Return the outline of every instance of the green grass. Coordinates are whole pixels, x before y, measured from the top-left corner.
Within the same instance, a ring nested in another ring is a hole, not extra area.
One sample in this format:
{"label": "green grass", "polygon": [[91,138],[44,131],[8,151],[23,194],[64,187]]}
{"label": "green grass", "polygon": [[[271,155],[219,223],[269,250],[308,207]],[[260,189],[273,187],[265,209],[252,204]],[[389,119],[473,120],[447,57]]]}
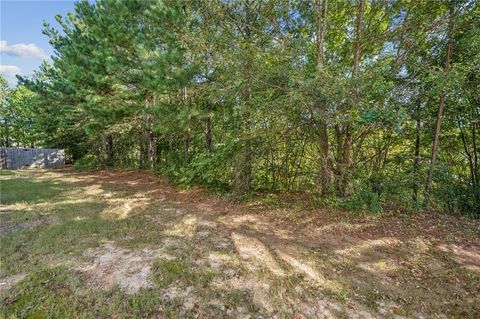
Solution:
{"label": "green grass", "polygon": [[218,273],[216,271],[203,267],[196,267],[193,265],[177,260],[157,260],[152,267],[152,279],[161,287],[168,287],[174,283],[178,286],[179,285],[185,287],[189,286],[206,287]]}
{"label": "green grass", "polygon": [[3,299],[4,314],[6,318],[84,318],[113,317],[117,316],[121,318],[150,316],[154,316],[158,311],[158,305],[162,303],[157,294],[147,291],[142,291],[132,296],[127,296],[116,287],[104,292],[92,289],[86,289],[80,277],[74,272],[65,267],[49,267],[32,273],[16,287],[10,291],[8,299]]}
{"label": "green grass", "polygon": [[0,202],[7,205],[21,203],[35,203],[49,201],[58,197],[68,189],[68,185],[64,183],[47,180],[43,180],[39,181],[22,178],[12,179],[2,180],[0,184]]}
{"label": "green grass", "polygon": [[[85,260],[84,252],[90,248],[99,247],[103,241],[114,241],[115,245],[131,249],[140,249],[159,246],[166,237],[161,235],[164,227],[141,215],[134,218],[118,219],[104,216],[104,212],[116,207],[115,201],[134,196],[135,192],[119,188],[117,184],[105,185],[113,196],[87,195],[84,188],[96,184],[94,180],[84,184],[67,183],[55,175],[44,179],[40,172],[20,171],[1,173],[2,204],[12,205],[12,211],[1,217],[4,222],[21,224],[26,222],[43,221],[27,229],[15,230],[0,237],[0,278],[26,272],[27,277],[10,289],[0,293],[1,318],[68,318],[72,317],[85,318],[111,317],[126,318],[142,318],[160,315],[171,318],[184,317],[193,317],[197,309],[182,310],[182,299],[168,299],[163,296],[163,290],[173,287],[192,287],[199,299],[219,296],[216,291],[206,287],[218,273],[208,267],[196,267],[189,261],[182,261],[196,254],[173,247],[171,253],[180,257],[179,261],[158,260],[153,263],[151,277],[154,287],[140,290],[131,296],[118,287],[98,287],[87,284],[81,274],[68,265]],[[166,226],[182,217],[167,211],[162,217]],[[147,204],[146,213],[154,215],[160,212],[157,207]],[[205,306],[204,312],[219,315],[218,309]]]}

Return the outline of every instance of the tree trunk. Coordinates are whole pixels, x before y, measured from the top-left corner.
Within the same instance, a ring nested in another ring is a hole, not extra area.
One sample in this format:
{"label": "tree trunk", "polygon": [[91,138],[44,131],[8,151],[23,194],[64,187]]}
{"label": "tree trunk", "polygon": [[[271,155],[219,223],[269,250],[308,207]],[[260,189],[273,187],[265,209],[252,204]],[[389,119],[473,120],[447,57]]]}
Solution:
{"label": "tree trunk", "polygon": [[107,166],[113,166],[113,137],[110,133],[106,138],[106,142],[107,160]]}
{"label": "tree trunk", "polygon": [[190,139],[189,132],[187,129],[184,133],[183,140],[183,145],[184,157],[187,162],[188,160],[189,155]]}
{"label": "tree trunk", "polygon": [[352,140],[351,127],[350,123],[346,123],[344,130],[344,137],[341,157],[341,161],[339,166],[340,168],[340,180],[338,184],[337,191],[337,195],[341,197],[347,196],[349,180],[350,172],[349,173],[350,165],[350,160],[351,148]]}
{"label": "tree trunk", "polygon": [[472,130],[472,141],[474,164],[474,173],[475,181],[474,190],[474,195],[476,206],[476,217],[480,219],[480,179],[478,165],[479,161],[478,160],[479,158],[477,153],[476,132],[476,124],[474,121],[472,124],[471,122]]}
{"label": "tree trunk", "polygon": [[252,174],[251,169],[251,163],[252,159],[251,158],[250,147],[243,147],[238,155],[238,157],[234,174],[234,193],[238,195],[242,195],[247,193],[250,191]]}
{"label": "tree trunk", "polygon": [[211,123],[211,119],[209,115],[205,120],[205,142],[208,152],[212,152],[212,136]]}
{"label": "tree trunk", "polygon": [[[472,143],[472,150],[473,164],[474,178],[478,186],[480,186],[479,161],[477,142],[477,135],[476,131],[478,123],[478,121],[476,121],[477,116],[476,110],[474,105],[472,105],[472,115],[471,113],[472,119],[471,117],[469,125],[470,124]],[[478,195],[480,196],[480,189],[478,191]],[[480,202],[480,198],[479,196],[479,204]]]}
{"label": "tree trunk", "polygon": [[476,154],[475,128],[474,124],[471,129],[473,129],[472,134],[473,139],[472,142],[473,146],[471,150],[468,144],[467,134],[465,132],[463,125],[459,118],[457,121],[460,130],[460,134],[465,153],[469,164],[470,174],[470,186],[472,187],[473,193],[474,207],[474,211],[480,212],[480,182],[478,179],[477,164],[478,158]]}
{"label": "tree trunk", "polygon": [[139,163],[139,167],[143,169],[144,167],[145,169],[146,146],[146,140],[145,135],[146,137],[146,130],[145,132],[141,132],[139,135],[139,159],[138,157]]}
{"label": "tree trunk", "polygon": [[[350,174],[349,170],[350,168],[350,164],[352,141],[353,136],[352,133],[350,120],[345,125],[343,132],[344,136],[343,147],[341,158],[341,162],[339,166],[340,180],[338,184],[337,193],[338,196],[343,197],[347,195]],[[358,0],[355,24],[355,32],[354,53],[352,73],[352,78],[355,79],[358,74],[361,57],[361,35],[363,15],[364,13],[365,0]],[[354,93],[354,105],[357,105],[358,96],[356,90]]]}
{"label": "tree trunk", "polygon": [[421,129],[420,104],[421,103],[418,103],[416,113],[416,127],[415,150],[415,156],[414,160],[413,173],[414,181],[412,189],[413,189],[413,193],[412,198],[415,203],[418,203],[418,197],[419,183],[418,179],[420,162],[420,143],[421,135],[420,137]]}
{"label": "tree trunk", "polygon": [[478,150],[476,142],[476,123],[474,122],[471,123],[472,131],[472,137],[474,164],[474,170],[475,180],[476,180],[478,184],[480,184],[479,169],[478,165],[479,161],[479,159],[477,151]]}
{"label": "tree trunk", "polygon": [[146,120],[146,127],[147,153],[148,168],[152,168],[155,166],[156,160],[156,148],[154,135],[152,129],[152,124],[154,121],[153,116],[156,105],[156,97],[154,93],[153,97],[153,101],[152,107],[153,105],[153,110],[151,110],[149,115],[147,115]]}
{"label": "tree trunk", "polygon": [[251,188],[252,176],[252,157],[250,136],[251,123],[250,114],[252,91],[251,85],[253,52],[251,52],[251,40],[252,42],[251,28],[252,16],[254,12],[251,7],[253,2],[249,1],[245,1],[245,23],[243,27],[244,38],[247,44],[247,48],[244,57],[243,69],[242,71],[245,82],[243,90],[243,114],[242,118],[244,125],[243,135],[247,137],[240,147],[235,165],[234,180],[233,190],[236,195],[243,195],[249,192]]}
{"label": "tree trunk", "polygon": [[362,22],[364,11],[365,0],[359,0],[358,3],[357,13],[355,25],[355,41],[354,58],[352,72],[352,77],[354,78],[356,77],[358,73],[361,55],[361,36]]}
{"label": "tree trunk", "polygon": [[[429,170],[426,183],[425,190],[424,206],[428,207],[429,203],[431,186],[432,185],[433,173],[436,161],[441,127],[441,122],[445,106],[446,94],[442,93],[440,96],[440,98],[436,120],[434,136],[432,146],[432,152]],[[453,36],[455,13],[455,0],[451,0],[450,5],[449,12],[448,39],[448,43],[445,58],[444,72],[448,73],[450,69],[450,63],[453,46]]]}
{"label": "tree trunk", "polygon": [[155,146],[154,137],[153,133],[151,129],[148,129],[146,133],[147,141],[147,154],[148,166],[149,168],[153,168],[155,161]]}
{"label": "tree trunk", "polygon": [[[187,117],[185,123],[183,139],[183,149],[185,162],[188,162],[190,143],[190,115],[188,112]],[[185,85],[182,89],[182,96],[183,102],[186,108],[188,108],[189,107],[188,102],[187,87]]]}
{"label": "tree trunk", "polygon": [[316,39],[317,53],[317,71],[321,71],[323,66],[324,58],[324,40],[326,32],[327,20],[328,0],[316,0],[315,6],[316,10],[316,35],[317,35]]}
{"label": "tree trunk", "polygon": [[462,123],[458,119],[458,126],[460,130],[460,134],[465,153],[469,164],[470,174],[471,180],[471,184],[474,185],[476,184],[476,178],[475,173],[474,162],[473,157],[469,149],[466,138]]}
{"label": "tree trunk", "polygon": [[5,127],[5,147],[9,147],[11,146],[10,141],[10,139],[9,124],[7,120],[6,119],[4,123]]}
{"label": "tree trunk", "polygon": [[332,173],[331,163],[329,157],[329,144],[328,129],[327,125],[323,119],[319,123],[319,130],[320,162],[319,164],[320,168],[318,178],[321,188],[321,192],[322,196],[326,196],[330,194],[331,189]]}
{"label": "tree trunk", "polygon": [[[326,117],[327,110],[325,105],[319,101],[317,107],[321,112],[319,122],[319,138],[320,158],[318,175],[318,179],[321,189],[321,193],[324,197],[329,194],[331,187],[332,171],[329,159],[329,144],[328,127]],[[316,30],[317,38],[316,36],[317,56],[317,71],[321,86],[323,84],[322,75],[324,60],[324,41],[327,24],[327,12],[328,0],[316,0],[315,6],[316,10]]]}

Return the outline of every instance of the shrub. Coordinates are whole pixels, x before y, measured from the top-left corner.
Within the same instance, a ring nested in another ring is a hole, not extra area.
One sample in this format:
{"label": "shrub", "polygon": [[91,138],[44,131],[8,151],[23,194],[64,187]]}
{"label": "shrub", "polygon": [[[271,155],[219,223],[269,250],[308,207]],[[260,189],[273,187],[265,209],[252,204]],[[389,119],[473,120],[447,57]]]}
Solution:
{"label": "shrub", "polygon": [[104,166],[102,159],[98,156],[93,154],[87,154],[80,159],[76,161],[75,160],[74,167],[75,169],[80,170],[97,170],[103,168]]}

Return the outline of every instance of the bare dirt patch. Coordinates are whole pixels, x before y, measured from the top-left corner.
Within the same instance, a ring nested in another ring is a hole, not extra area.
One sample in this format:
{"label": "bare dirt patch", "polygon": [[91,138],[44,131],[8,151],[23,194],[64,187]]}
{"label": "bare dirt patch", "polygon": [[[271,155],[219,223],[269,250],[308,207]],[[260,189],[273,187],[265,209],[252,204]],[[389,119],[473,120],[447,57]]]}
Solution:
{"label": "bare dirt patch", "polygon": [[6,235],[10,233],[16,232],[32,228],[35,226],[40,224],[42,222],[37,220],[38,221],[31,221],[23,223],[18,223],[11,221],[0,221],[0,236]]}
{"label": "bare dirt patch", "polygon": [[114,246],[114,242],[107,242],[95,249],[90,249],[85,252],[85,256],[91,260],[76,266],[75,268],[84,275],[88,282],[97,286],[106,288],[112,286],[117,285],[124,289],[126,293],[131,294],[135,293],[141,288],[147,288],[151,287],[151,282],[149,276],[151,267],[153,262],[159,255],[159,251],[146,249],[138,250],[129,250]]}
{"label": "bare dirt patch", "polygon": [[47,224],[55,224],[59,222],[59,220],[56,216],[46,215],[42,215],[39,219],[31,220],[21,223],[14,221],[0,219],[0,236],[8,235],[9,234],[19,232],[25,230],[31,229],[37,226]]}
{"label": "bare dirt patch", "polygon": [[3,278],[0,279],[0,292],[3,291],[7,290],[14,286],[19,282],[25,278],[27,274],[25,273],[20,273],[22,274],[18,274],[10,276]]}

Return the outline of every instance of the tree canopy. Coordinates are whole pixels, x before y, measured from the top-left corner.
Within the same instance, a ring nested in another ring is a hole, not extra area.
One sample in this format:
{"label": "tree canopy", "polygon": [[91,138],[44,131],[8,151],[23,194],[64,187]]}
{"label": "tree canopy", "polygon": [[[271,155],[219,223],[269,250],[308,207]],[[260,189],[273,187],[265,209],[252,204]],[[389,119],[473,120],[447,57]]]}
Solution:
{"label": "tree canopy", "polygon": [[45,25],[44,31],[55,51],[51,63],[44,63],[32,77],[22,77],[18,88],[11,89],[1,80],[1,146],[44,146],[65,148],[79,168],[96,168],[110,166],[154,169],[183,184],[198,184],[242,196],[257,192],[308,192],[324,203],[335,203],[345,208],[379,211],[388,207],[411,209],[427,206],[452,212],[480,216],[480,173],[478,132],[480,127],[480,6],[472,0],[425,1],[347,0],[269,0],[186,1],[178,0],[99,0],[94,3],[81,0],[67,17],[57,16],[61,30]]}

